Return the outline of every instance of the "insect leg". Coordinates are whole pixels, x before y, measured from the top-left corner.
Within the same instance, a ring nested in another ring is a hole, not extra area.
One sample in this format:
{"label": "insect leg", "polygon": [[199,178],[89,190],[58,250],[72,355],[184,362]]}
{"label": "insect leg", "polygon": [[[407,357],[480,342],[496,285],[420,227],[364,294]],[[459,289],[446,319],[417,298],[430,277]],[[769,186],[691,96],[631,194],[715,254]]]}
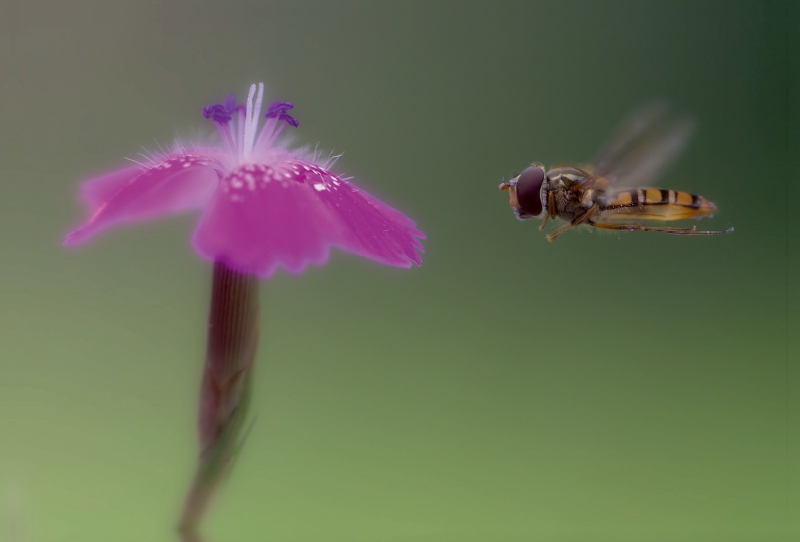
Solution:
{"label": "insect leg", "polygon": [[567,224],[560,227],[552,233],[547,235],[547,239],[551,242],[566,231],[583,223],[588,221],[591,216],[597,208],[597,203],[594,203],[590,208]]}
{"label": "insect leg", "polygon": [[696,226],[685,228],[654,227],[646,226],[640,223],[625,223],[595,222],[589,221],[589,224],[595,227],[603,229],[635,231],[653,231],[666,233],[676,235],[720,235],[732,232],[733,228],[722,231],[696,231]]}
{"label": "insect leg", "polygon": [[568,223],[563,225],[556,230],[552,233],[546,236],[547,240],[551,242],[563,233],[568,230],[574,227],[573,223]]}
{"label": "insect leg", "polygon": [[543,231],[548,220],[548,218],[555,218],[555,204],[553,192],[549,190],[548,195],[548,203],[547,210],[545,214],[544,219],[542,223],[539,227],[539,231]]}

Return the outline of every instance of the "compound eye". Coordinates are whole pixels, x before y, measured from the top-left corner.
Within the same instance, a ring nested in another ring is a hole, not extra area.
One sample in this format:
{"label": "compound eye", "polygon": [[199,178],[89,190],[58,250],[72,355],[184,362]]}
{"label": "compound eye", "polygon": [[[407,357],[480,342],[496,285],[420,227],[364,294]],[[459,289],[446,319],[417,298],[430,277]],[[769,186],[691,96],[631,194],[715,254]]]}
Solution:
{"label": "compound eye", "polygon": [[541,214],[542,210],[542,204],[540,195],[541,189],[545,176],[544,170],[539,166],[531,166],[523,171],[520,175],[516,184],[516,195],[521,211],[528,215],[537,216]]}

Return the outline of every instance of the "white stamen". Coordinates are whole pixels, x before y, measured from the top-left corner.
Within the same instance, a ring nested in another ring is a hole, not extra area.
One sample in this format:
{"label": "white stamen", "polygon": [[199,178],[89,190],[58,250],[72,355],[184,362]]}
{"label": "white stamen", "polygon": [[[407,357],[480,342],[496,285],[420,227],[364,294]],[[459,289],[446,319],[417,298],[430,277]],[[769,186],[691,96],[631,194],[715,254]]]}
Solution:
{"label": "white stamen", "polygon": [[252,150],[252,144],[255,139],[255,136],[260,118],[260,113],[263,101],[264,89],[264,83],[259,83],[254,110],[253,112],[252,125],[251,150]]}
{"label": "white stamen", "polygon": [[243,148],[244,142],[245,113],[237,108],[235,116],[236,121],[237,141],[237,148]]}
{"label": "white stamen", "polygon": [[253,100],[256,88],[255,84],[251,85],[250,91],[247,104],[247,121],[244,134],[244,142],[242,151],[242,155],[246,160],[250,158],[254,148],[254,144],[258,127],[260,112],[262,106],[264,89],[263,83],[259,83],[258,88],[258,92],[255,98],[255,104]]}
{"label": "white stamen", "polygon": [[246,104],[246,115],[244,135],[244,143],[240,151],[240,156],[243,156],[245,152],[251,150],[253,115],[253,100],[257,86],[253,83],[250,88]]}

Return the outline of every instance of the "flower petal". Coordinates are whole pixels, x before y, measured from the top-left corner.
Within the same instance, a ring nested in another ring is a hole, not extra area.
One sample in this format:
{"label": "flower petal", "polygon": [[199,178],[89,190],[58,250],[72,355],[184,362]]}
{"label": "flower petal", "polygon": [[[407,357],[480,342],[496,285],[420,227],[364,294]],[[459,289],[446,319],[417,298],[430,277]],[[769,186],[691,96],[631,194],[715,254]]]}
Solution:
{"label": "flower petal", "polygon": [[276,169],[261,164],[240,166],[223,178],[195,233],[194,244],[197,251],[209,260],[221,260],[234,269],[255,273],[263,277],[271,275],[280,265],[292,273],[301,273],[309,263],[323,264],[328,258],[328,244],[325,230],[326,220],[320,218],[324,211],[316,197],[309,191],[308,187]]}
{"label": "flower petal", "polygon": [[91,213],[93,214],[126,185],[132,180],[139,176],[143,171],[143,166],[136,165],[120,170],[116,171],[84,181],[80,186],[79,191],[79,199],[88,206]]}
{"label": "flower petal", "polygon": [[280,266],[292,273],[301,273],[309,263],[321,264],[327,260],[330,246],[336,246],[390,265],[409,267],[413,261],[419,264],[421,260],[416,250],[422,248],[416,237],[424,238],[424,234],[416,230],[411,220],[322,168],[311,163],[299,161],[285,161],[273,167],[260,164],[240,166],[222,179],[218,191],[207,209],[195,234],[194,243],[198,252],[209,260],[221,260],[233,268],[267,277]]}
{"label": "flower petal", "polygon": [[219,178],[214,168],[216,162],[208,157],[194,154],[170,154],[154,167],[144,170],[138,166],[125,169],[86,181],[81,188],[81,197],[88,205],[92,214],[89,221],[76,230],[68,234],[64,245],[83,243],[99,231],[120,222],[131,222],[157,218],[164,215],[205,206],[213,194]]}
{"label": "flower petal", "polygon": [[327,170],[315,165],[309,166],[296,161],[293,165],[294,171],[304,174],[304,182],[312,187],[338,225],[337,238],[332,242],[338,247],[389,265],[404,267],[410,267],[412,262],[421,265],[421,259],[419,251],[425,251],[419,239],[425,239],[425,234],[415,228],[415,223],[403,214]]}

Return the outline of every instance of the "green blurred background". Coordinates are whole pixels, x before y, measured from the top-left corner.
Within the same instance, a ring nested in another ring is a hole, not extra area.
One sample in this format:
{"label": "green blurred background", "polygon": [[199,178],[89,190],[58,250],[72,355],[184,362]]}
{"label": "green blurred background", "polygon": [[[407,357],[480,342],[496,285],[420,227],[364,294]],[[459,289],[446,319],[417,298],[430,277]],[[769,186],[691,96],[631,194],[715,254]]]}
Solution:
{"label": "green blurred background", "polygon": [[[639,541],[794,540],[800,536],[798,482],[800,431],[798,308],[798,127],[786,115],[798,116],[798,3],[789,2],[166,2],[27,2],[3,0],[0,11],[0,540],[23,541],[175,540],[173,528],[194,468],[196,404],[204,350],[211,267],[189,247],[197,215],[110,231],[80,250],[61,248],[62,235],[84,218],[74,196],[80,179],[117,166],[179,133],[185,140],[214,132],[199,108],[265,80],[269,99],[293,100],[300,123],[298,141],[345,153],[337,169],[417,221],[428,236],[422,268],[394,270],[341,252],[298,278],[281,273],[262,285],[262,344],[256,369],[254,430],[206,528],[209,541]],[[725,238],[685,238],[654,234],[570,232],[551,245],[532,223],[517,223],[496,185],[535,160],[548,164],[589,159],[628,111],[657,96],[696,116],[694,141],[660,186],[703,194],[721,209],[704,227],[737,229]]]}

